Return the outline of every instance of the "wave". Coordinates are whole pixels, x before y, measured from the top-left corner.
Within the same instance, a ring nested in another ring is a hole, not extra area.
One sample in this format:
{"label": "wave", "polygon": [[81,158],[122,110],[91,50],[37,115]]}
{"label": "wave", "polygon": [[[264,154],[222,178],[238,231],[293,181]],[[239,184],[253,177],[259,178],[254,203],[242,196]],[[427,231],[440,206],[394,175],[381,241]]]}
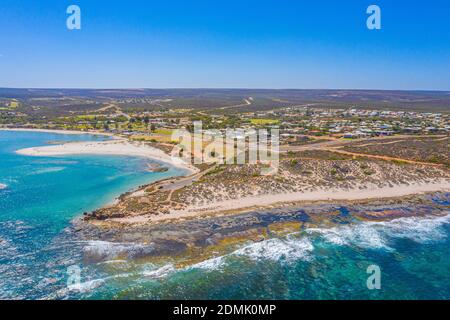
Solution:
{"label": "wave", "polygon": [[[201,269],[207,271],[216,271],[224,268],[237,257],[245,258],[257,262],[270,261],[274,262],[287,263],[302,261],[308,262],[314,259],[314,253],[316,240],[321,240],[339,246],[354,246],[366,249],[375,249],[391,251],[395,250],[391,245],[391,239],[405,238],[421,243],[440,240],[446,237],[444,226],[450,223],[450,211],[446,216],[421,218],[417,217],[400,218],[392,221],[376,222],[361,222],[350,225],[341,226],[330,228],[310,228],[305,230],[306,233],[295,233],[283,238],[274,238],[246,245],[228,254],[216,257],[179,269],[172,264],[167,264],[162,266],[146,265],[139,272],[123,273],[117,274],[113,276],[87,282],[80,289],[85,292],[103,284],[106,280],[137,275],[142,279],[153,279],[158,280],[179,272],[184,272],[196,269]],[[120,255],[130,256],[130,251],[139,250],[142,246],[135,243],[115,243],[103,241],[89,241],[84,251],[90,254],[101,257],[111,263]]]}
{"label": "wave", "polygon": [[148,277],[154,279],[166,277],[168,275],[176,271],[176,269],[172,264],[168,264],[155,270],[144,270],[142,273],[143,276]]}
{"label": "wave", "polygon": [[101,286],[105,283],[108,278],[99,278],[101,279],[96,279],[87,281],[72,285],[70,287],[68,286],[59,290],[54,293],[50,293],[46,298],[47,299],[67,299],[70,295],[72,293],[88,293]]}
{"label": "wave", "polygon": [[187,269],[197,269],[214,270],[219,269],[226,264],[225,259],[228,255],[224,255],[224,256],[215,257],[187,267]]}
{"label": "wave", "polygon": [[117,243],[105,241],[93,240],[92,241],[88,241],[88,245],[83,248],[84,252],[88,257],[100,260],[113,260],[118,258],[123,255],[129,256],[135,251],[146,247],[140,244],[132,243]]}
{"label": "wave", "polygon": [[244,247],[234,252],[233,255],[238,255],[245,256],[253,260],[260,260],[262,259],[274,261],[284,260],[286,261],[309,260],[311,257],[310,253],[314,250],[313,245],[309,239],[304,237],[300,238],[296,238],[291,236],[286,239],[281,239],[275,238],[252,244]]}
{"label": "wave", "polygon": [[417,217],[401,218],[387,222],[377,222],[371,223],[374,227],[381,230],[385,234],[393,238],[406,238],[420,243],[424,243],[436,241],[447,238],[446,232],[443,227],[445,225],[450,224],[450,212],[445,216],[430,218],[419,218]]}
{"label": "wave", "polygon": [[116,264],[126,264],[129,262],[126,260],[108,260],[106,261],[98,262],[97,265],[101,265]]}
{"label": "wave", "polygon": [[326,242],[340,246],[347,245],[355,245],[367,249],[381,249],[392,250],[387,244],[385,238],[375,229],[371,226],[366,224],[362,224],[358,225],[337,227],[327,229],[323,228],[315,228],[307,229],[306,232],[310,235],[320,235]]}
{"label": "wave", "polygon": [[442,227],[450,222],[450,212],[445,216],[424,218],[416,217],[400,218],[395,220],[383,222],[363,222],[350,225],[328,228],[312,228],[306,229],[306,235],[293,234],[284,239],[275,238],[248,245],[226,255],[209,259],[191,266],[188,268],[197,268],[202,269],[215,270],[223,267],[231,256],[244,256],[256,261],[264,260],[289,262],[302,260],[309,261],[314,258],[313,252],[314,248],[312,241],[312,236],[318,236],[325,241],[340,246],[348,245],[357,246],[366,249],[380,249],[390,251],[395,249],[389,246],[391,238],[406,238],[416,242],[423,243],[440,240],[446,238],[446,232]]}
{"label": "wave", "polygon": [[364,222],[346,226],[342,226],[331,228],[312,228],[305,230],[308,234],[312,235],[316,234],[322,237],[327,242],[338,245],[353,245],[368,249],[376,249],[395,250],[387,245],[391,239],[408,239],[420,243],[425,243],[440,240],[446,238],[446,232],[442,227],[446,224],[450,224],[450,211],[446,216],[436,217],[415,217],[399,218],[391,221],[375,222]]}

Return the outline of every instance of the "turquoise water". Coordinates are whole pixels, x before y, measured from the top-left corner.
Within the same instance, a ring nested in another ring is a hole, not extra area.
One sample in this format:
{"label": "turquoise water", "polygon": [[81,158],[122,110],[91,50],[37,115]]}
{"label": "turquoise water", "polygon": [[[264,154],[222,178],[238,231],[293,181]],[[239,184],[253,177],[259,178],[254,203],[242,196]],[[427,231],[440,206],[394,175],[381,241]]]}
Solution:
{"label": "turquoise water", "polygon": [[[192,266],[179,269],[169,264],[156,266],[150,265],[134,265],[127,263],[118,263],[107,265],[97,265],[97,270],[103,269],[103,277],[99,273],[97,280],[84,282],[88,291],[80,296],[90,299],[299,299],[450,299],[450,218],[448,211],[446,216],[430,218],[403,218],[389,222],[363,222],[331,228],[311,229],[283,238],[275,238],[262,242],[250,244],[227,255],[211,259]],[[368,266],[376,265],[381,269],[380,290],[369,290],[367,286]],[[102,243],[92,244],[90,250],[107,250],[114,252],[115,245]]]}
{"label": "turquoise water", "polygon": [[[0,298],[25,299],[47,298],[68,299],[450,299],[450,212],[444,208],[441,216],[404,218],[383,222],[358,222],[326,228],[306,229],[282,238],[275,238],[261,242],[248,244],[225,256],[220,256],[189,267],[178,268],[168,262],[159,264],[139,263],[121,258],[121,253],[139,251],[141,244],[78,240],[69,229],[71,220],[86,211],[100,207],[131,188],[155,179],[183,173],[173,167],[166,173],[145,173],[146,159],[128,157],[74,156],[42,158],[19,156],[13,152],[21,148],[42,145],[52,141],[99,140],[105,137],[22,133],[0,132],[0,183],[7,186],[0,191]],[[368,276],[367,269],[372,264],[381,268],[381,290],[368,290],[366,283]],[[66,284],[68,279],[67,268],[74,265],[81,267],[81,286],[76,290],[69,290]],[[436,206],[449,206],[450,194],[441,195],[434,200]],[[86,253],[97,253],[108,258],[100,262],[86,261]],[[411,207],[406,210],[428,210],[422,206],[418,209]],[[341,207],[343,214],[349,211]]]}
{"label": "turquoise water", "polygon": [[[18,155],[14,152],[22,148],[47,145],[47,143],[77,141],[96,141],[110,139],[104,136],[84,135],[66,135],[46,133],[0,131],[0,288],[0,298],[30,298],[43,297],[51,291],[51,286],[44,285],[39,281],[54,281],[63,277],[62,268],[69,262],[75,262],[79,257],[68,255],[64,257],[58,254],[65,251],[75,253],[78,248],[72,242],[65,243],[58,239],[72,219],[81,215],[85,212],[101,207],[113,201],[117,196],[138,186],[159,179],[183,174],[182,169],[170,168],[168,172],[154,173],[145,170],[149,160],[137,157],[107,156],[96,156],[31,157]],[[47,288],[35,289],[40,284]],[[49,277],[52,273],[56,278]]]}

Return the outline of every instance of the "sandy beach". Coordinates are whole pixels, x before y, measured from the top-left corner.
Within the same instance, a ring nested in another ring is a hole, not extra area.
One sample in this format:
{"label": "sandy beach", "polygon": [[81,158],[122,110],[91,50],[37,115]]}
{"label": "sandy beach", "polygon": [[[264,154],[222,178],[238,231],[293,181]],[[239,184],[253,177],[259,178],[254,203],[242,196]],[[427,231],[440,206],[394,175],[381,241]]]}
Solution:
{"label": "sandy beach", "polygon": [[398,185],[390,187],[370,187],[366,189],[356,189],[346,190],[332,189],[326,190],[322,189],[313,191],[266,195],[256,196],[211,203],[203,206],[193,205],[181,210],[174,210],[165,215],[153,215],[137,216],[109,219],[112,221],[122,223],[136,224],[158,222],[181,219],[198,217],[204,215],[214,215],[227,212],[242,212],[259,208],[261,209],[273,207],[279,207],[285,204],[297,204],[313,202],[346,201],[371,200],[395,198],[431,192],[450,192],[450,182],[447,178],[430,183],[412,183],[408,185]]}
{"label": "sandy beach", "polygon": [[133,156],[144,157],[160,161],[176,167],[184,169],[189,171],[189,173],[196,173],[198,169],[178,159],[174,159],[161,150],[141,143],[131,143],[124,139],[116,139],[111,141],[91,142],[81,142],[39,147],[35,147],[17,150],[16,153],[29,156],[52,156],[89,154],[108,155],[114,155]]}
{"label": "sandy beach", "polygon": [[[256,195],[243,194],[233,199],[226,199],[227,191],[207,187],[207,194],[221,195],[220,200],[216,198],[210,199],[206,202],[186,201],[183,208],[171,208],[164,214],[149,214],[137,215],[131,212],[129,216],[125,217],[107,219],[111,221],[128,224],[155,223],[163,221],[190,218],[207,215],[214,215],[229,212],[235,212],[281,206],[292,203],[344,201],[353,201],[390,198],[394,198],[430,192],[450,192],[450,179],[446,178],[437,178],[427,181],[417,181],[409,183],[394,183],[390,186],[383,186],[368,182],[361,184],[357,183],[347,188],[332,187],[328,188],[317,186],[310,190],[278,192],[271,191]],[[191,174],[198,173],[198,169],[179,159],[173,158],[163,151],[140,142],[130,142],[123,138],[115,137],[115,140],[95,142],[79,142],[23,149],[16,151],[18,154],[30,156],[54,156],[84,154],[116,155],[145,157],[163,162],[173,166],[185,169]],[[130,197],[145,198],[146,194],[143,189],[134,192]],[[42,132],[68,133],[65,131],[43,130]],[[199,192],[191,193],[201,199]],[[31,129],[24,129],[21,131],[38,131]],[[83,132],[72,131],[73,134],[79,134]],[[380,175],[379,179],[384,180]]]}

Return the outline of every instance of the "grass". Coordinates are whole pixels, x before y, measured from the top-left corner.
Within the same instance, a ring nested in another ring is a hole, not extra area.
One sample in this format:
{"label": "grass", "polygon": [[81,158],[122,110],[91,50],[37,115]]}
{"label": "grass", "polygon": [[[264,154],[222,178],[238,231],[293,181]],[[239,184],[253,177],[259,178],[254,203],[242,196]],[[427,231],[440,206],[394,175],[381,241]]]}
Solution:
{"label": "grass", "polygon": [[404,165],[409,164],[405,161],[394,159],[395,160],[390,160],[394,163],[400,165]]}
{"label": "grass", "polygon": [[19,106],[19,102],[14,100],[12,100],[9,105],[10,108],[13,109],[18,108]]}
{"label": "grass", "polygon": [[164,135],[150,135],[152,136],[144,135],[132,135],[130,138],[135,141],[143,141],[157,143],[168,143],[175,142],[170,139],[170,136]]}
{"label": "grass", "polygon": [[280,121],[279,120],[269,119],[252,119],[250,120],[251,124],[256,125],[275,125],[280,123]]}
{"label": "grass", "polygon": [[4,107],[0,107],[0,110],[5,110],[5,111],[17,109],[19,107],[19,103],[18,101],[13,99],[14,100],[12,100],[8,103],[5,104]]}
{"label": "grass", "polygon": [[173,130],[171,129],[166,129],[160,128],[162,129],[156,129],[154,133],[156,134],[165,135],[172,135]]}
{"label": "grass", "polygon": [[93,120],[98,116],[94,115],[78,115],[74,118],[77,120]]}

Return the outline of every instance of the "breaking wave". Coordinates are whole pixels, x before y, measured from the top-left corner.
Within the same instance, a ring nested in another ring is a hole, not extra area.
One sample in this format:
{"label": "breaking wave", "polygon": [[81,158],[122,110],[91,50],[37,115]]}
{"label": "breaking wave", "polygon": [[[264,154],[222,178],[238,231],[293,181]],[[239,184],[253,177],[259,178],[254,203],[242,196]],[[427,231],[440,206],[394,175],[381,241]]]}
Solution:
{"label": "breaking wave", "polygon": [[228,256],[220,256],[218,257],[212,258],[190,266],[189,265],[188,269],[195,269],[214,270],[219,269],[225,265],[225,258]]}
{"label": "breaking wave", "polygon": [[417,242],[424,243],[432,241],[438,241],[446,237],[446,233],[443,226],[450,223],[450,212],[447,216],[438,217],[420,218],[416,217],[404,218],[383,222],[363,222],[355,224],[330,228],[314,228],[306,229],[306,236],[300,236],[292,235],[284,239],[274,238],[245,246],[227,255],[209,259],[191,266],[189,268],[207,269],[212,270],[221,268],[227,263],[227,259],[233,256],[244,256],[255,261],[263,260],[292,262],[300,260],[309,261],[313,259],[314,246],[312,241],[312,237],[317,236],[324,241],[335,245],[344,246],[352,245],[366,249],[380,249],[390,251],[395,250],[389,246],[390,239],[401,238],[405,238]]}
{"label": "breaking wave", "polygon": [[354,245],[368,249],[372,248],[377,249],[383,249],[390,250],[389,246],[387,245],[386,240],[376,229],[369,225],[365,224],[361,224],[359,225],[348,226],[329,228],[330,229],[315,228],[307,229],[306,232],[311,235],[320,235],[326,242],[338,245]]}
{"label": "breaking wave", "polygon": [[172,264],[168,264],[155,270],[145,270],[141,273],[144,277],[148,277],[154,279],[162,278],[176,271],[176,269]]}
{"label": "breaking wave", "polygon": [[450,211],[446,216],[431,218],[419,218],[415,217],[407,218],[401,218],[387,222],[379,222],[373,223],[374,227],[380,229],[385,234],[394,238],[406,238],[420,243],[424,243],[432,241],[437,241],[446,238],[446,234],[443,226],[450,223]]}
{"label": "breaking wave", "polygon": [[401,218],[390,221],[378,222],[366,222],[350,225],[331,228],[315,228],[307,229],[306,232],[311,235],[315,234],[320,236],[327,242],[338,245],[353,245],[368,249],[379,249],[394,250],[388,246],[391,239],[408,239],[416,242],[423,243],[440,240],[445,238],[446,234],[443,226],[450,223],[450,213],[445,216],[437,217],[415,217]]}
{"label": "breaking wave", "polygon": [[92,259],[104,261],[105,260],[114,260],[122,256],[132,256],[135,251],[142,250],[145,246],[139,244],[133,243],[117,243],[105,241],[91,240],[93,241],[88,241],[88,245],[84,247],[84,252],[86,256]]}
{"label": "breaking wave", "polygon": [[[308,228],[301,234],[292,234],[284,238],[272,238],[267,240],[246,245],[228,254],[211,258],[183,268],[178,268],[171,263],[161,266],[156,266],[150,263],[134,271],[128,270],[112,276],[81,283],[80,292],[87,292],[101,286],[108,280],[119,278],[128,277],[159,281],[175,273],[184,272],[198,269],[208,271],[216,271],[227,267],[235,258],[244,258],[256,262],[268,261],[273,262],[288,263],[300,261],[310,262],[315,259],[314,251],[317,240],[339,246],[354,246],[366,249],[372,249],[394,251],[393,239],[407,239],[421,243],[432,241],[438,241],[446,237],[444,226],[450,224],[450,213],[445,216],[420,218],[416,217],[400,218],[395,220],[382,222],[363,222],[330,228]],[[142,250],[142,246],[135,243],[115,243],[103,241],[89,241],[84,249],[85,253],[103,259],[105,263],[112,263],[116,261],[126,264],[126,260],[114,260],[124,256],[131,257],[133,252]]]}
{"label": "breaking wave", "polygon": [[312,257],[310,255],[314,248],[312,242],[307,238],[296,238],[291,236],[286,239],[281,239],[275,238],[249,245],[238,250],[233,253],[235,255],[242,255],[254,260],[267,259],[265,260],[277,261],[282,260],[287,261],[308,260]]}

